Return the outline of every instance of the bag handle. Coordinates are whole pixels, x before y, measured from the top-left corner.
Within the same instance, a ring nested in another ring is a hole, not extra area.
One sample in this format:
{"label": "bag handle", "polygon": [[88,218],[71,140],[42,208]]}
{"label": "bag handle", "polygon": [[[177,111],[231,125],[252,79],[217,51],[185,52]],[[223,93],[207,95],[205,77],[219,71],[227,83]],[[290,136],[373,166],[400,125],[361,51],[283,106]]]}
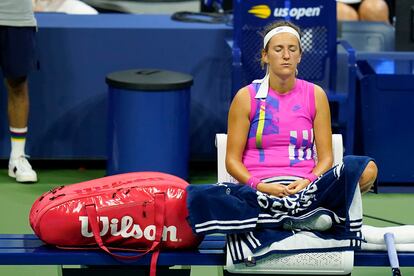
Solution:
{"label": "bag handle", "polygon": [[[156,266],[159,254],[160,247],[162,240],[163,231],[165,222],[165,193],[155,193],[154,196],[155,200],[154,205],[155,210],[156,210],[154,219],[156,231],[154,240],[151,247],[143,253],[137,255],[129,256],[122,255],[111,252],[111,251],[108,247],[104,245],[103,241],[100,235],[100,231],[98,221],[98,217],[96,209],[96,205],[93,203],[85,205],[86,212],[89,220],[94,238],[99,247],[106,252],[116,258],[123,260],[136,260],[140,258],[149,252],[154,251],[151,258],[150,275],[155,276],[156,272]],[[110,249],[116,249],[115,247]],[[121,248],[118,249],[122,250]]]}

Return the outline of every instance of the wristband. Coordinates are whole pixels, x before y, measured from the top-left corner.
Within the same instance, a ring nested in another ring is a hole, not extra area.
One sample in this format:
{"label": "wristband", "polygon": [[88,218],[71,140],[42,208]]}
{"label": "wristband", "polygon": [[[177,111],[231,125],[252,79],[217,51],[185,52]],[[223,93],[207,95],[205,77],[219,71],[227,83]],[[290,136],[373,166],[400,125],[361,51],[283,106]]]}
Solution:
{"label": "wristband", "polygon": [[247,183],[246,184],[250,186],[252,188],[256,190],[257,190],[257,185],[262,181],[259,178],[252,176],[247,180]]}
{"label": "wristband", "polygon": [[317,175],[313,173],[308,173],[310,174],[307,174],[304,178],[309,180],[311,183],[315,181],[318,177]]}

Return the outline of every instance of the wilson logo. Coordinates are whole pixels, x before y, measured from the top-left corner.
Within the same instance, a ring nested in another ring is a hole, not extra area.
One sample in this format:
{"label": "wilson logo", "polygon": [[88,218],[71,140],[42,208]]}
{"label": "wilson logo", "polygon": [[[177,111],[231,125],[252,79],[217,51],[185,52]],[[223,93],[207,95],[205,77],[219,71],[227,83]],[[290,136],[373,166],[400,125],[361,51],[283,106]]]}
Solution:
{"label": "wilson logo", "polygon": [[[297,20],[303,17],[316,17],[320,16],[322,7],[320,6],[318,7],[309,7],[305,8],[301,7],[296,8],[275,8],[273,12],[273,17],[288,17],[288,16]],[[265,19],[269,18],[271,14],[271,10],[269,6],[265,5],[256,5],[251,8],[248,12],[259,18]]]}
{"label": "wilson logo", "polygon": [[[132,237],[136,239],[144,238],[150,241],[155,240],[156,229],[156,225],[149,225],[143,229],[138,224],[134,224],[133,218],[129,216],[122,217],[120,221],[113,217],[110,221],[108,217],[102,216],[98,218],[102,224],[102,228],[100,232],[100,236],[103,236],[109,233],[113,236],[120,236],[124,238],[128,238]],[[162,239],[163,241],[167,241],[178,242],[177,235],[177,228],[174,226],[164,226],[163,230]],[[79,216],[79,220],[81,223],[81,235],[88,238],[93,237],[93,233],[88,231],[89,225],[89,221],[87,216]]]}

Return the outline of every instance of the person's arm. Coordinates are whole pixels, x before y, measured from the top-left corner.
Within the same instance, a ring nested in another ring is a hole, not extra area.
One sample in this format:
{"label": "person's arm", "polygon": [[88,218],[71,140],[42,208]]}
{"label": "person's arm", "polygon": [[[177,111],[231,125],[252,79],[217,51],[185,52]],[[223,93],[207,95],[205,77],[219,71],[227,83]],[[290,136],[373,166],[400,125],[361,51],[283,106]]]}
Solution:
{"label": "person's arm", "polygon": [[315,141],[317,153],[317,163],[313,171],[315,175],[319,176],[331,168],[333,164],[332,139],[331,118],[329,104],[327,97],[325,93],[321,87],[315,85],[315,97],[316,113],[314,121],[314,129]]}
{"label": "person's arm", "polygon": [[[315,118],[313,123],[313,127],[315,138],[315,142],[317,153],[317,163],[312,172],[314,175],[319,176],[331,168],[333,163],[332,140],[331,119],[328,99],[325,93],[321,87],[315,85],[315,105],[316,111]],[[305,178],[295,181],[288,186],[288,190],[290,194],[294,194],[298,192],[303,189],[311,183],[311,181]]]}
{"label": "person's arm", "polygon": [[[227,147],[226,152],[226,168],[230,175],[232,175],[235,179],[241,183],[247,183],[251,176],[247,169],[242,162],[243,153],[247,142],[250,125],[250,95],[247,87],[240,89],[234,98],[229,111],[228,122]],[[257,184],[256,190],[276,196],[284,196],[289,194],[285,186],[278,184],[269,184],[261,182]]]}
{"label": "person's arm", "polygon": [[235,179],[241,183],[246,183],[250,177],[250,174],[242,162],[242,158],[245,147],[247,141],[250,124],[249,113],[250,115],[250,95],[247,87],[240,89],[234,98],[230,107],[228,118],[226,158],[225,161],[227,170]]}

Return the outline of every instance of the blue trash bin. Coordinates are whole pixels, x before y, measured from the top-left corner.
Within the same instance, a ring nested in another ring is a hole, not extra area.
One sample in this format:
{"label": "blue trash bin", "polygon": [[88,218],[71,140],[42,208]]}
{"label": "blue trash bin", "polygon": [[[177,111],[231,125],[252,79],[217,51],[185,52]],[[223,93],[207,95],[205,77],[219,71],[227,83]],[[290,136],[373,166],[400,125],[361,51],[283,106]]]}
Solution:
{"label": "blue trash bin", "polygon": [[411,156],[411,144],[414,139],[413,117],[414,97],[414,76],[413,72],[414,64],[414,54],[411,54],[411,60],[403,59],[398,60],[391,57],[368,60],[363,60],[358,62],[358,76],[360,87],[360,130],[358,131],[361,139],[357,139],[357,143],[361,143],[362,154],[375,158],[379,169],[378,176],[379,183],[414,183],[414,173]]}
{"label": "blue trash bin", "polygon": [[156,69],[138,69],[110,73],[105,79],[109,87],[108,138],[108,150],[107,171],[108,175],[138,171],[154,171],[163,172],[175,175],[184,179],[188,179],[189,144],[189,118],[190,88],[193,82],[192,76],[181,73]]}

